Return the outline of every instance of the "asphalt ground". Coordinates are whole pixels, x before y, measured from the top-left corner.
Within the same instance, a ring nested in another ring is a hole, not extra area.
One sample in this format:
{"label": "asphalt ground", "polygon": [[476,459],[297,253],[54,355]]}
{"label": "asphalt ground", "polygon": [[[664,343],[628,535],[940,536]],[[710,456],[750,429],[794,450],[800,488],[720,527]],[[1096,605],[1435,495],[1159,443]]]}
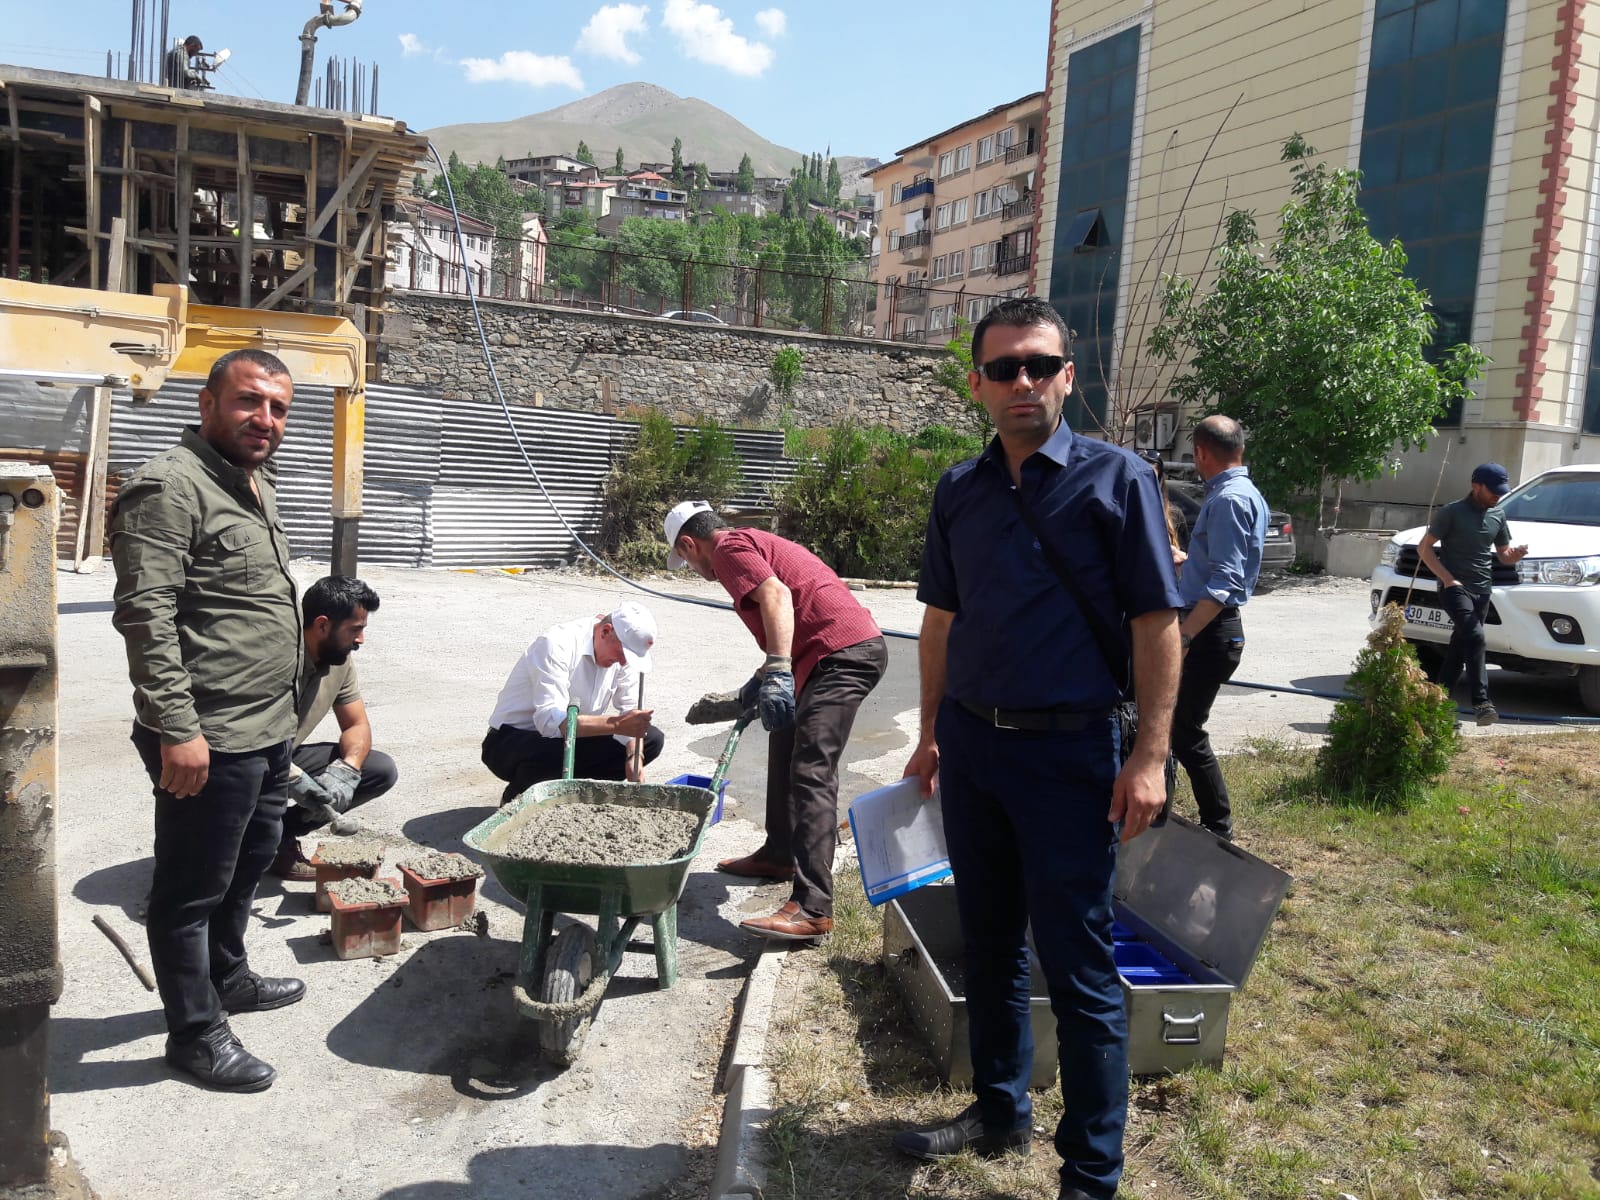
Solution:
{"label": "asphalt ground", "polygon": [[[455,1200],[504,1194],[601,1199],[646,1197],[689,1167],[685,1130],[711,1105],[730,1009],[759,944],[734,926],[740,914],[774,908],[786,889],[748,887],[711,869],[715,859],[754,849],[764,813],[765,736],[747,731],[732,770],[729,818],[713,829],[689,879],[680,914],[678,987],[658,992],[649,953],[627,955],[577,1065],[561,1073],[539,1062],[509,995],[522,932],[519,908],[492,879],[479,894],[489,934],[407,932],[396,957],[340,963],[322,939],[329,920],[312,912],[309,886],[263,882],[248,940],[255,970],[305,978],[308,998],[287,1009],[235,1018],[236,1033],[280,1072],[272,1090],[255,1096],[217,1096],[174,1076],[161,1061],[164,1033],[159,1009],[89,920],[101,913],[149,960],[137,916],[151,873],[151,790],[127,738],[131,715],[124,652],[109,618],[112,577],[107,569],[92,575],[59,574],[61,685],[58,881],[66,989],[52,1020],[53,1125],[66,1132],[91,1183],[114,1200],[250,1195],[267,1197]],[[625,591],[617,581],[570,572],[516,574],[372,569],[362,572],[384,600],[357,660],[378,746],[396,757],[401,783],[358,815],[420,844],[458,851],[462,834],[494,811],[501,786],[477,760],[485,723],[505,674],[529,641],[551,623],[605,612]],[[648,598],[661,627],[647,698],[668,741],[649,778],[710,773],[727,729],[685,726],[683,716],[699,694],[737,687],[762,658],[732,613]],[[1327,581],[1282,588],[1248,607],[1242,679],[1335,691],[1368,632],[1365,582]],[[842,773],[841,800],[900,776],[917,729],[916,643],[891,638],[889,672],[862,708]],[[1233,749],[1253,738],[1315,739],[1332,707],[1318,698],[1226,688],[1212,721],[1219,747]],[[1493,689],[1502,709],[1578,713],[1575,688],[1493,672]],[[879,590],[862,595],[883,627],[914,632],[921,612],[910,590]],[[719,598],[715,586],[682,576],[651,583],[699,598]],[[299,563],[302,584],[322,573],[316,564]]]}

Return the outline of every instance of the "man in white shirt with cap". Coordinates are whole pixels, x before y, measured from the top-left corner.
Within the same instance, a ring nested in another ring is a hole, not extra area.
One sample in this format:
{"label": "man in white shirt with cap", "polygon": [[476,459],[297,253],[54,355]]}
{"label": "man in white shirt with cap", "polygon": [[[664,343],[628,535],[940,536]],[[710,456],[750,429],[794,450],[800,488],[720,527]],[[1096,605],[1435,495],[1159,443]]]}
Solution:
{"label": "man in white shirt with cap", "polygon": [[[651,725],[652,711],[639,708],[643,673],[649,671],[657,624],[649,610],[636,602],[622,602],[611,613],[555,625],[534,641],[513,668],[501,690],[481,750],[482,763],[507,784],[500,801],[503,806],[536,783],[561,777],[567,707],[576,703],[579,709],[575,762],[575,777],[643,782],[643,765],[658,757],[665,743],[661,731]],[[634,744],[642,738],[642,762]]]}

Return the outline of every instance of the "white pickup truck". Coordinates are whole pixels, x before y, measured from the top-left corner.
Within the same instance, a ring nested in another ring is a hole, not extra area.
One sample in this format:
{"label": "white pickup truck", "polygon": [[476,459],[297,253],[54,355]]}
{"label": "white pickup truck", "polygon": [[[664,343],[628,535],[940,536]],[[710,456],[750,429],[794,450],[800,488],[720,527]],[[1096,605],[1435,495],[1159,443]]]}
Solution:
{"label": "white pickup truck", "polygon": [[[1485,627],[1488,662],[1521,672],[1577,678],[1583,704],[1591,713],[1600,714],[1600,465],[1574,465],[1547,470],[1509,493],[1501,503],[1509,522],[1511,544],[1528,545],[1528,556],[1515,566],[1493,563],[1493,592]],[[1432,572],[1420,561],[1417,547],[1427,528],[1419,527],[1398,533],[1385,547],[1370,582],[1372,615],[1388,602],[1400,603],[1406,612],[1405,637],[1415,646],[1425,667],[1432,667],[1451,637],[1452,624],[1437,602],[1438,584]]]}

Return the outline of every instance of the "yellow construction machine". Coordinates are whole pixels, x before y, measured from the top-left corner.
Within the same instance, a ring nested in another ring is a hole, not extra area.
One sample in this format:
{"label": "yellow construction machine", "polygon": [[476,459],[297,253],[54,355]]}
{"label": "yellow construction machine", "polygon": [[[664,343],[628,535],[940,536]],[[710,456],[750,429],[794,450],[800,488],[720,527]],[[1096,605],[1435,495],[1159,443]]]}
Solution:
{"label": "yellow construction machine", "polygon": [[[57,767],[58,634],[56,616],[55,480],[19,446],[0,453],[0,475],[0,1081],[0,1189],[44,1182],[49,1167],[48,1010],[61,991],[54,856]],[[80,559],[97,562],[102,550],[112,395],[120,388],[146,399],[171,378],[204,379],[217,356],[244,346],[268,350],[286,362],[295,383],[332,386],[335,395],[332,565],[336,573],[353,574],[361,506],[366,348],[363,335],[345,318],[193,305],[183,287],[156,285],[154,296],[0,280],[0,377],[93,389],[80,511]]]}

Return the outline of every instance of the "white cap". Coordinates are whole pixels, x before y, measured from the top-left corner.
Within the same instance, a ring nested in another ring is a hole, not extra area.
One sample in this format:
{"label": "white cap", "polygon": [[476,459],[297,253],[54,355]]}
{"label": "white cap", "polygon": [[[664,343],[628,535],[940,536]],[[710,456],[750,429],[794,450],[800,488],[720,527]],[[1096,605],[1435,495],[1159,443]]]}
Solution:
{"label": "white cap", "polygon": [[666,515],[664,528],[669,550],[667,565],[669,569],[681,569],[688,563],[673,549],[684,524],[697,513],[713,511],[711,505],[702,500],[688,500],[678,504]]}
{"label": "white cap", "polygon": [[631,601],[617,605],[608,619],[623,648],[626,661],[638,670],[647,671],[651,669],[651,659],[650,652],[656,639],[656,623],[652,613],[642,605]]}

